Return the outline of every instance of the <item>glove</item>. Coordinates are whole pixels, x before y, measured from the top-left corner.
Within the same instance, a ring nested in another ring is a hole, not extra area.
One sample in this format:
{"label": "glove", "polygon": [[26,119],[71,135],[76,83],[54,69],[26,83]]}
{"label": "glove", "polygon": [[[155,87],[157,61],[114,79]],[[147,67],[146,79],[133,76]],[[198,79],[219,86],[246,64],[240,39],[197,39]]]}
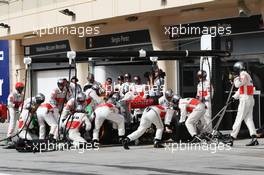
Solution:
{"label": "glove", "polygon": [[91,140],[91,137],[89,131],[86,131],[83,136],[83,137],[86,141]]}
{"label": "glove", "polygon": [[29,103],[28,102],[25,106],[25,109],[30,110],[32,109],[32,105]]}
{"label": "glove", "polygon": [[181,122],[183,121],[179,121],[178,126],[185,126],[185,121]]}
{"label": "glove", "polygon": [[233,97],[231,97],[230,102],[233,103],[237,100],[238,99],[236,99]]}

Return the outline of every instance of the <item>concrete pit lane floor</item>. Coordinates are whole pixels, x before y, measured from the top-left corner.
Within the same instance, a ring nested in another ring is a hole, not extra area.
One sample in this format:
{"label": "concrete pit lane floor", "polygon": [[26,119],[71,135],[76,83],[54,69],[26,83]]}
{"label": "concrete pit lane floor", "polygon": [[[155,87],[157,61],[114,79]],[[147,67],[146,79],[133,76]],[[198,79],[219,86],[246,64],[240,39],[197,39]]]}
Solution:
{"label": "concrete pit lane floor", "polygon": [[[129,150],[124,150],[121,146],[103,147],[96,150],[70,150],[36,153],[20,153],[15,150],[8,150],[0,147],[0,174],[17,174],[21,175],[32,174],[48,174],[53,175],[57,174],[76,175],[101,175],[105,174],[114,175],[120,174],[160,175],[171,175],[175,174],[184,175],[222,175],[233,174],[244,175],[252,174],[256,175],[260,174],[263,175],[264,169],[264,139],[259,139],[260,146],[250,147],[243,146],[250,140],[239,140],[234,143],[234,147],[215,147],[215,145],[208,145],[187,147],[181,144],[181,148],[177,145],[167,144],[165,148],[159,149],[154,149],[152,145],[136,146],[131,146]],[[2,139],[5,135],[6,131],[6,124],[0,124],[0,135]],[[174,149],[172,151],[172,145]]]}

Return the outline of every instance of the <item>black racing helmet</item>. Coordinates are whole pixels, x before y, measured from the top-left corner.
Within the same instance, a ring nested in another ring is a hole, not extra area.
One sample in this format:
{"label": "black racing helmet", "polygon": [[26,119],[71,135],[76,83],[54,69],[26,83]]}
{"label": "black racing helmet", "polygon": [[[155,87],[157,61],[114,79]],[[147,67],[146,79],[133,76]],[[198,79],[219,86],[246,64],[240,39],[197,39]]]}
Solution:
{"label": "black racing helmet", "polygon": [[120,76],[119,75],[117,79],[121,81],[124,81],[124,77],[125,76],[121,75]]}
{"label": "black racing helmet", "polygon": [[203,70],[199,70],[197,73],[197,78],[199,79],[201,79],[205,80],[207,76],[207,72]]}
{"label": "black racing helmet", "polygon": [[77,82],[79,81],[77,77],[75,76],[74,75],[71,79],[71,81],[74,80]]}
{"label": "black racing helmet", "polygon": [[65,83],[64,79],[58,79],[57,84],[58,87],[60,87],[58,88],[62,90],[64,88],[65,84]]}
{"label": "black racing helmet", "polygon": [[140,84],[141,83],[141,79],[140,76],[134,76],[134,78],[133,79],[136,84]]}
{"label": "black racing helmet", "polygon": [[165,91],[165,95],[166,99],[171,99],[172,98],[174,94],[173,95],[173,90],[171,89],[169,89]]}
{"label": "black racing helmet", "polygon": [[93,84],[91,88],[96,91],[98,91],[100,88],[98,84]]}
{"label": "black racing helmet", "polygon": [[45,101],[45,97],[44,94],[40,93],[38,93],[35,97],[36,103],[39,104],[43,103]]}
{"label": "black racing helmet", "polygon": [[124,75],[124,79],[132,80],[131,79],[131,74],[127,73]]}
{"label": "black racing helmet", "polygon": [[181,98],[181,96],[180,95],[174,94],[172,98],[172,101],[171,102],[176,105],[178,105],[179,101]]}
{"label": "black racing helmet", "polygon": [[120,99],[121,98],[119,93],[114,93],[111,98],[115,100],[115,101],[119,101]]}
{"label": "black racing helmet", "polygon": [[244,62],[240,61],[236,62],[233,66],[233,71],[236,73],[238,73],[244,70],[246,70],[246,68]]}
{"label": "black racing helmet", "polygon": [[112,78],[108,77],[106,80],[106,82],[111,83],[112,83]]}
{"label": "black racing helmet", "polygon": [[81,103],[85,102],[86,99],[86,95],[82,92],[78,94],[76,98],[77,102]]}

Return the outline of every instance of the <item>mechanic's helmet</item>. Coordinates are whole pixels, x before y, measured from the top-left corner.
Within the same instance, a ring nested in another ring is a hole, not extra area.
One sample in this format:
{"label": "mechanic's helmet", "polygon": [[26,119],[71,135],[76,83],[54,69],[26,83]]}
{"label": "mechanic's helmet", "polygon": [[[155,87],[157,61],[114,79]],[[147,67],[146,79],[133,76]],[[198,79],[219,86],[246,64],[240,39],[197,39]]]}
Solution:
{"label": "mechanic's helmet", "polygon": [[86,95],[85,94],[81,92],[81,93],[78,94],[76,98],[77,102],[81,103],[85,102],[86,98]]}
{"label": "mechanic's helmet", "polygon": [[96,91],[98,91],[100,88],[98,84],[93,84],[91,88],[92,89]]}
{"label": "mechanic's helmet", "polygon": [[83,91],[84,92],[89,89],[91,89],[93,85],[92,84],[88,84],[84,86]]}
{"label": "mechanic's helmet", "polygon": [[233,71],[236,73],[242,72],[241,71],[246,69],[245,66],[245,64],[241,61],[236,62],[233,66]]}
{"label": "mechanic's helmet", "polygon": [[107,83],[112,84],[112,78],[108,77],[106,80],[106,82],[109,82]]}
{"label": "mechanic's helmet", "polygon": [[44,94],[40,93],[38,93],[35,97],[36,103],[39,104],[43,103],[45,101],[45,97]]}
{"label": "mechanic's helmet", "polygon": [[71,79],[71,81],[75,80],[77,83],[79,81],[77,77],[75,76],[74,75]]}
{"label": "mechanic's helmet", "polygon": [[102,88],[97,84],[93,84],[91,88],[91,89],[95,90],[96,94],[100,96],[101,95],[105,93],[105,90]]}
{"label": "mechanic's helmet", "polygon": [[206,71],[203,70],[199,70],[197,73],[198,80],[199,79],[205,80],[207,76],[207,75]]}
{"label": "mechanic's helmet", "polygon": [[25,86],[24,87],[24,83],[20,82],[18,82],[15,84],[15,88],[20,94],[22,92]]}
{"label": "mechanic's helmet", "polygon": [[141,78],[138,76],[134,76],[134,78],[133,79],[136,84],[140,84],[141,82]]}
{"label": "mechanic's helmet", "polygon": [[116,100],[117,101],[121,100],[119,99],[121,98],[119,93],[114,93],[112,96],[112,98]]}
{"label": "mechanic's helmet", "polygon": [[172,97],[172,101],[170,101],[174,104],[178,106],[179,101],[181,98],[181,96],[176,94],[175,93]]}
{"label": "mechanic's helmet", "polygon": [[103,88],[99,88],[98,92],[97,90],[97,95],[101,96],[102,95],[106,93],[106,90]]}
{"label": "mechanic's helmet", "polygon": [[124,81],[124,76],[120,75],[120,77],[119,75],[117,79],[121,81]]}
{"label": "mechanic's helmet", "polygon": [[63,79],[59,79],[57,82],[57,86],[60,87],[58,88],[62,90],[64,88],[65,82]]}
{"label": "mechanic's helmet", "polygon": [[166,89],[165,95],[166,99],[171,99],[173,96],[173,90],[172,89],[168,89],[167,91]]}
{"label": "mechanic's helmet", "polygon": [[131,75],[128,73],[127,72],[124,76],[124,79],[127,80],[131,80]]}
{"label": "mechanic's helmet", "polygon": [[75,111],[80,113],[85,112],[85,111],[82,105],[77,105]]}

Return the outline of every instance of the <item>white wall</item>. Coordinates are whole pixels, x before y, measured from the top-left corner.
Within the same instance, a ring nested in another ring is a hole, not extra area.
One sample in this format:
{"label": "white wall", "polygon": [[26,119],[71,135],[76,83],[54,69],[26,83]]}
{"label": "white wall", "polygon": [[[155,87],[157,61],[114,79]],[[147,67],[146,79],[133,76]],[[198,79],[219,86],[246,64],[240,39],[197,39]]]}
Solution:
{"label": "white wall", "polygon": [[113,82],[116,82],[119,75],[123,75],[126,73],[130,73],[133,79],[133,76],[140,76],[143,83],[144,81],[145,83],[144,73],[146,72],[150,72],[151,70],[151,66],[149,65],[117,65],[115,66],[95,66],[94,70],[95,76],[96,81],[98,81],[102,83],[105,82],[105,81],[107,77],[111,77],[113,80]]}
{"label": "white wall", "polygon": [[[38,93],[42,93],[45,95],[46,99],[45,101],[48,102],[50,98],[51,91],[55,88],[57,87],[57,80],[60,78],[66,78],[68,79],[69,74],[68,70],[64,69],[62,70],[56,70],[38,71],[36,73],[36,92]],[[72,71],[73,76],[74,75],[74,71]]]}
{"label": "white wall", "polygon": [[95,80],[102,83],[106,80],[106,73],[105,66],[96,66],[94,69]]}

